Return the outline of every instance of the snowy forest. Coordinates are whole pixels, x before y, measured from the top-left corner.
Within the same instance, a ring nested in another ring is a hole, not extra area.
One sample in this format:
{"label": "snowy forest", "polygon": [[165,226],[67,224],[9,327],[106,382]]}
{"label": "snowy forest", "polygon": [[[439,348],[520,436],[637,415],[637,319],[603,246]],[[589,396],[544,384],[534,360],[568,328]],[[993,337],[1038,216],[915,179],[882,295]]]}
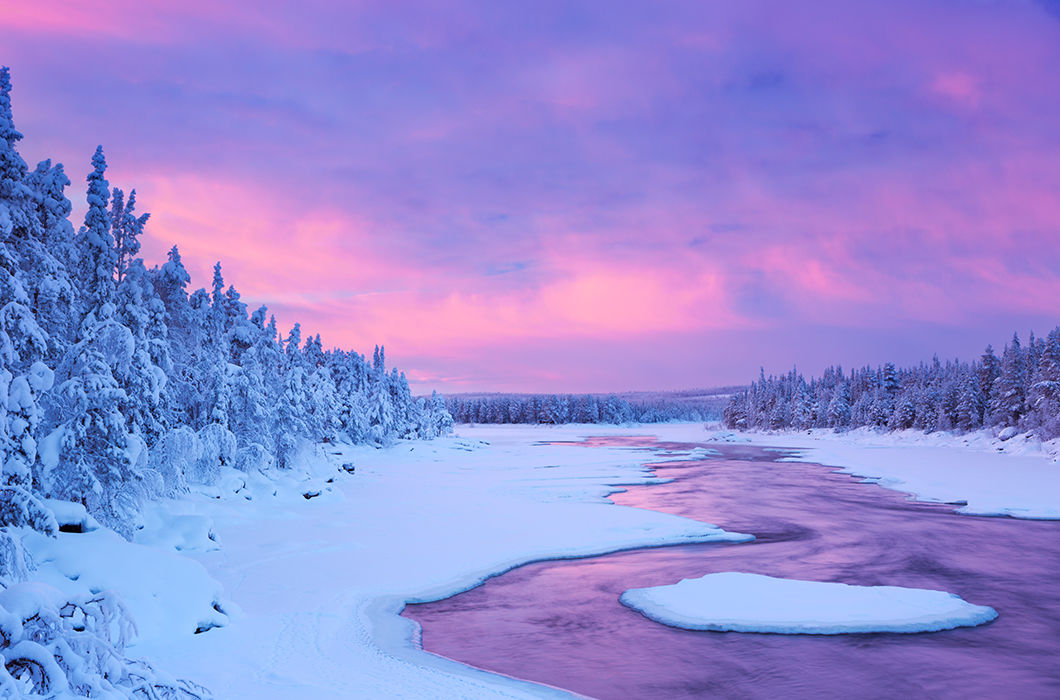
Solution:
{"label": "snowy forest", "polygon": [[894,430],[908,429],[969,431],[984,428],[1009,428],[1036,433],[1042,440],[1060,436],[1060,326],[1043,338],[1031,334],[1025,346],[1015,333],[999,357],[989,345],[975,362],[940,361],[936,356],[931,363],[898,370],[892,362],[874,369],[867,367],[845,374],[841,367],[826,368],[822,376],[808,381],[795,370],[778,377],[761,375],[747,390],[733,396],[722,417],[727,427],[744,429],[827,428],[839,429],[872,426]]}
{"label": "snowy forest", "polygon": [[608,423],[619,425],[626,423],[664,423],[675,421],[717,420],[717,415],[707,403],[660,399],[645,401],[630,401],[615,395],[599,396],[595,394],[496,394],[488,396],[447,396],[445,404],[456,423],[538,423],[556,425],[568,423]]}
{"label": "snowy forest", "polygon": [[[15,147],[21,138],[12,121],[10,72],[4,67],[0,73],[0,444],[3,453],[0,492],[0,589],[25,578],[27,564],[12,528],[25,527],[53,536],[59,527],[44,498],[80,503],[100,522],[128,538],[134,531],[142,502],[186,491],[189,484],[212,482],[222,467],[263,470],[286,467],[303,444],[327,441],[385,444],[403,438],[429,438],[450,432],[452,421],[440,396],[414,398],[403,373],[387,369],[383,349],[376,347],[371,360],[355,352],[323,348],[320,336],[304,336],[298,323],[284,336],[264,307],[250,313],[235,287],[226,285],[218,262],[210,290],[187,291],[190,280],[175,246],[163,265],[148,267],[138,253],[149,214],[139,212],[135,189],[128,194],[107,182],[103,149],[96,149],[87,178],[87,214],[75,232],[66,188],[71,184],[62,166],[45,159],[31,171]],[[4,592],[0,590],[0,643],[8,671],[0,667],[0,696],[12,692],[17,679],[64,678],[79,694],[108,695],[121,682],[144,697],[164,696],[151,669],[120,664],[120,610],[104,595],[95,600],[41,603],[21,617],[4,611]]]}

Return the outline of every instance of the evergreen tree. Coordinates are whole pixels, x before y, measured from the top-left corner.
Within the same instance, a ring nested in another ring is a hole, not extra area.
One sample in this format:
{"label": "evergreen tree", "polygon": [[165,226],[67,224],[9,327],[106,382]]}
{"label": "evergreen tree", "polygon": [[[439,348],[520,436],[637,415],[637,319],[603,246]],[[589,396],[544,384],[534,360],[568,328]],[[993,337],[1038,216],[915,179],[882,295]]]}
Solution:
{"label": "evergreen tree", "polygon": [[960,386],[960,390],[957,408],[957,414],[956,427],[965,431],[976,429],[982,425],[984,405],[983,397],[978,379],[973,372],[968,371],[963,373]]}
{"label": "evergreen tree", "polygon": [[981,357],[977,374],[980,392],[985,407],[990,407],[995,403],[995,383],[1000,374],[1000,362],[996,356],[991,345],[987,345],[985,350]]}
{"label": "evergreen tree", "polygon": [[44,475],[45,495],[82,503],[100,520],[123,534],[131,532],[131,519],[139,502],[140,494],[134,469],[142,455],[143,444],[138,437],[129,434],[121,408],[131,400],[113,376],[113,368],[130,366],[133,343],[129,331],[118,323],[111,321],[92,325],[85,339],[71,348],[58,373],[61,379],[52,406],[52,420],[58,433],[51,438],[59,443],[58,460]]}
{"label": "evergreen tree", "polygon": [[828,417],[829,427],[841,428],[849,425],[851,416],[850,395],[848,385],[841,382],[837,386],[829,403],[828,410]]}
{"label": "evergreen tree", "polygon": [[112,192],[111,219],[111,231],[114,242],[116,260],[115,275],[117,282],[121,283],[129,266],[134,260],[140,249],[139,237],[142,233],[150,214],[136,215],[135,211],[136,201],[136,193],[135,189],[131,191],[128,202],[124,202],[123,191],[115,187]]}
{"label": "evergreen tree", "polygon": [[83,313],[95,313],[96,318],[105,318],[107,314],[104,307],[112,301],[115,289],[114,271],[116,266],[116,254],[110,229],[110,221],[107,209],[109,198],[109,185],[105,177],[107,163],[100,145],[92,158],[93,170],[86,179],[89,185],[87,197],[88,207],[84,224],[77,234],[76,241],[79,253],[78,283],[83,295]]}
{"label": "evergreen tree", "polygon": [[78,295],[69,272],[74,261],[73,244],[73,230],[69,220],[71,205],[65,194],[65,189],[70,183],[60,164],[53,167],[49,159],[38,164],[37,168],[27,176],[27,182],[32,192],[37,223],[35,234],[24,239],[25,251],[21,257],[27,295],[37,321],[47,338],[46,362],[56,364],[70,343],[76,340],[74,336],[79,319],[76,310]]}
{"label": "evergreen tree", "polygon": [[992,411],[995,422],[1007,425],[1016,425],[1024,412],[1026,370],[1024,354],[1017,334],[1014,333],[1012,341],[1005,349],[1002,357],[1000,373],[994,384]]}
{"label": "evergreen tree", "polygon": [[22,138],[22,134],[15,128],[10,97],[11,85],[8,67],[0,67],[0,201],[15,205],[5,209],[0,209],[0,232],[20,223],[25,227],[25,221],[19,221],[24,210],[16,205],[27,200],[31,195],[24,182],[27,172],[27,165],[17,150],[17,144]]}

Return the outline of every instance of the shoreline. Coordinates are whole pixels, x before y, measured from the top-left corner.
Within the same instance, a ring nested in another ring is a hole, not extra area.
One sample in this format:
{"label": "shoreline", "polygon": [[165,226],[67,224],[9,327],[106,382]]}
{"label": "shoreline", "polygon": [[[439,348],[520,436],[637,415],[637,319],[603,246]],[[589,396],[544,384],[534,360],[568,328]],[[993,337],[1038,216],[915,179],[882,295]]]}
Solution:
{"label": "shoreline", "polygon": [[[1028,493],[1044,508],[1056,507],[1060,486],[1050,490],[1049,479],[1060,479],[1060,467],[1043,455],[997,453],[942,442],[901,444],[885,435],[837,435],[733,434],[692,422],[648,425],[457,426],[457,435],[428,442],[403,442],[384,449],[336,445],[314,447],[297,470],[266,475],[231,473],[212,487],[154,506],[156,541],[151,545],[115,542],[108,555],[128,570],[146,570],[160,554],[197,569],[202,600],[192,598],[176,584],[138,576],[123,579],[85,571],[72,580],[60,560],[43,563],[33,580],[55,579],[70,589],[113,588],[156,624],[129,652],[146,657],[175,676],[193,679],[223,698],[341,697],[403,695],[522,697],[571,697],[571,692],[490,672],[423,650],[418,624],[400,614],[406,605],[449,598],[521,566],[535,562],[590,558],[616,552],[697,543],[747,541],[748,537],[694,519],[618,504],[608,497],[629,487],[664,483],[655,468],[707,455],[711,444],[730,443],[796,452],[781,459],[824,465],[921,500],[937,502],[970,501],[960,512],[975,514],[988,506],[977,493],[978,477],[993,488],[995,514],[1029,518],[1036,512],[1019,509]],[[210,602],[220,600],[229,623],[195,635],[158,616],[157,610],[181,609],[182,615],[213,614]],[[686,450],[638,445],[583,446],[581,440],[599,436],[645,436],[663,443],[692,443],[702,446]],[[62,535],[67,550],[87,542],[90,535]],[[357,464],[353,476],[340,470],[345,463]],[[215,583],[224,593],[209,593]]]}
{"label": "shoreline", "polygon": [[[656,483],[655,473],[644,464],[684,459],[676,455],[658,455],[627,447],[585,449],[579,446],[534,444],[542,431],[481,431],[460,429],[457,437],[422,443],[402,443],[386,449],[332,446],[338,461],[356,461],[357,475],[336,481],[334,492],[311,500],[292,498],[270,513],[217,503],[202,512],[213,515],[221,550],[194,555],[245,613],[227,627],[175,641],[166,648],[138,649],[172,672],[194,679],[226,698],[383,696],[409,694],[442,696],[571,697],[569,692],[484,671],[423,651],[415,623],[399,614],[407,603],[447,598],[480,585],[485,580],[534,561],[593,557],[623,550],[694,543],[745,541],[750,539],[695,520],[616,504],[606,499],[624,486]],[[296,673],[270,667],[266,659],[280,655]],[[263,549],[281,551],[277,556],[253,557]],[[351,526],[349,538],[334,529]]]}
{"label": "shoreline", "polygon": [[965,434],[937,433],[927,434],[915,431],[883,432],[870,429],[860,429],[839,433],[829,430],[817,429],[809,431],[751,432],[716,431],[710,441],[722,443],[741,443],[801,451],[780,461],[817,463],[888,489],[906,493],[914,500],[960,506],[955,510],[960,514],[1036,520],[1060,520],[1060,438],[1043,443],[1024,433],[1003,441],[986,431]]}

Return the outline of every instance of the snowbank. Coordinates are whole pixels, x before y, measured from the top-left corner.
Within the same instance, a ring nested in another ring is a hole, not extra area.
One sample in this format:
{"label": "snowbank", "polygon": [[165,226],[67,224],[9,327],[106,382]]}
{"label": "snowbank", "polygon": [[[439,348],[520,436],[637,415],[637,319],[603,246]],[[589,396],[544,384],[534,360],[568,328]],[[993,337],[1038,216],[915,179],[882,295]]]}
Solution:
{"label": "snowbank", "polygon": [[89,597],[101,591],[116,592],[132,617],[137,633],[130,646],[156,640],[166,641],[176,635],[193,635],[197,631],[225,625],[228,621],[220,584],[211,577],[200,563],[174,553],[128,542],[109,529],[100,528],[84,533],[59,533],[55,539],[28,530],[23,537],[24,545],[38,567],[31,578],[51,586],[71,598]]}
{"label": "snowbank", "polygon": [[1057,439],[1043,444],[1027,434],[1002,440],[986,432],[961,435],[907,431],[893,433],[860,429],[843,433],[824,430],[773,433],[717,431],[708,438],[716,442],[743,442],[798,450],[798,454],[785,458],[791,461],[810,462],[839,467],[839,471],[862,477],[886,488],[910,493],[919,500],[959,505],[961,513],[1035,519],[1060,519],[1060,466]]}
{"label": "snowbank", "polygon": [[903,633],[929,632],[983,624],[997,618],[997,613],[992,608],[970,604],[955,595],[941,591],[887,586],[855,586],[846,584],[782,579],[750,573],[725,572],[711,574],[695,579],[684,579],[677,584],[626,590],[619,599],[622,603],[651,619],[670,626],[696,630],[797,634],[836,634],[882,632]]}

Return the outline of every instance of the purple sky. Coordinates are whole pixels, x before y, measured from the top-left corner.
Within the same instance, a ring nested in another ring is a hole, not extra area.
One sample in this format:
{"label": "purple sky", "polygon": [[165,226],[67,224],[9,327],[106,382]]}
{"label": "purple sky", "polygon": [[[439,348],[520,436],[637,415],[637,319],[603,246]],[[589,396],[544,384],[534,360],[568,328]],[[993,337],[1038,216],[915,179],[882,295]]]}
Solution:
{"label": "purple sky", "polygon": [[859,364],[976,355],[987,342],[1003,343],[1013,330],[1046,332],[1060,320],[1060,3],[1029,0],[642,2],[333,2],[324,0],[174,3],[55,1],[6,6],[0,14],[0,62],[12,68],[13,103],[27,161],[52,157],[65,163],[80,201],[93,147],[105,144],[112,184],[137,188],[141,208],[153,212],[144,251],[150,264],[177,242],[199,287],[216,259],[249,303],[268,303],[285,327],[297,320],[332,344],[366,351],[379,342],[419,389],[565,391],[673,388],[745,382],[758,372]]}

